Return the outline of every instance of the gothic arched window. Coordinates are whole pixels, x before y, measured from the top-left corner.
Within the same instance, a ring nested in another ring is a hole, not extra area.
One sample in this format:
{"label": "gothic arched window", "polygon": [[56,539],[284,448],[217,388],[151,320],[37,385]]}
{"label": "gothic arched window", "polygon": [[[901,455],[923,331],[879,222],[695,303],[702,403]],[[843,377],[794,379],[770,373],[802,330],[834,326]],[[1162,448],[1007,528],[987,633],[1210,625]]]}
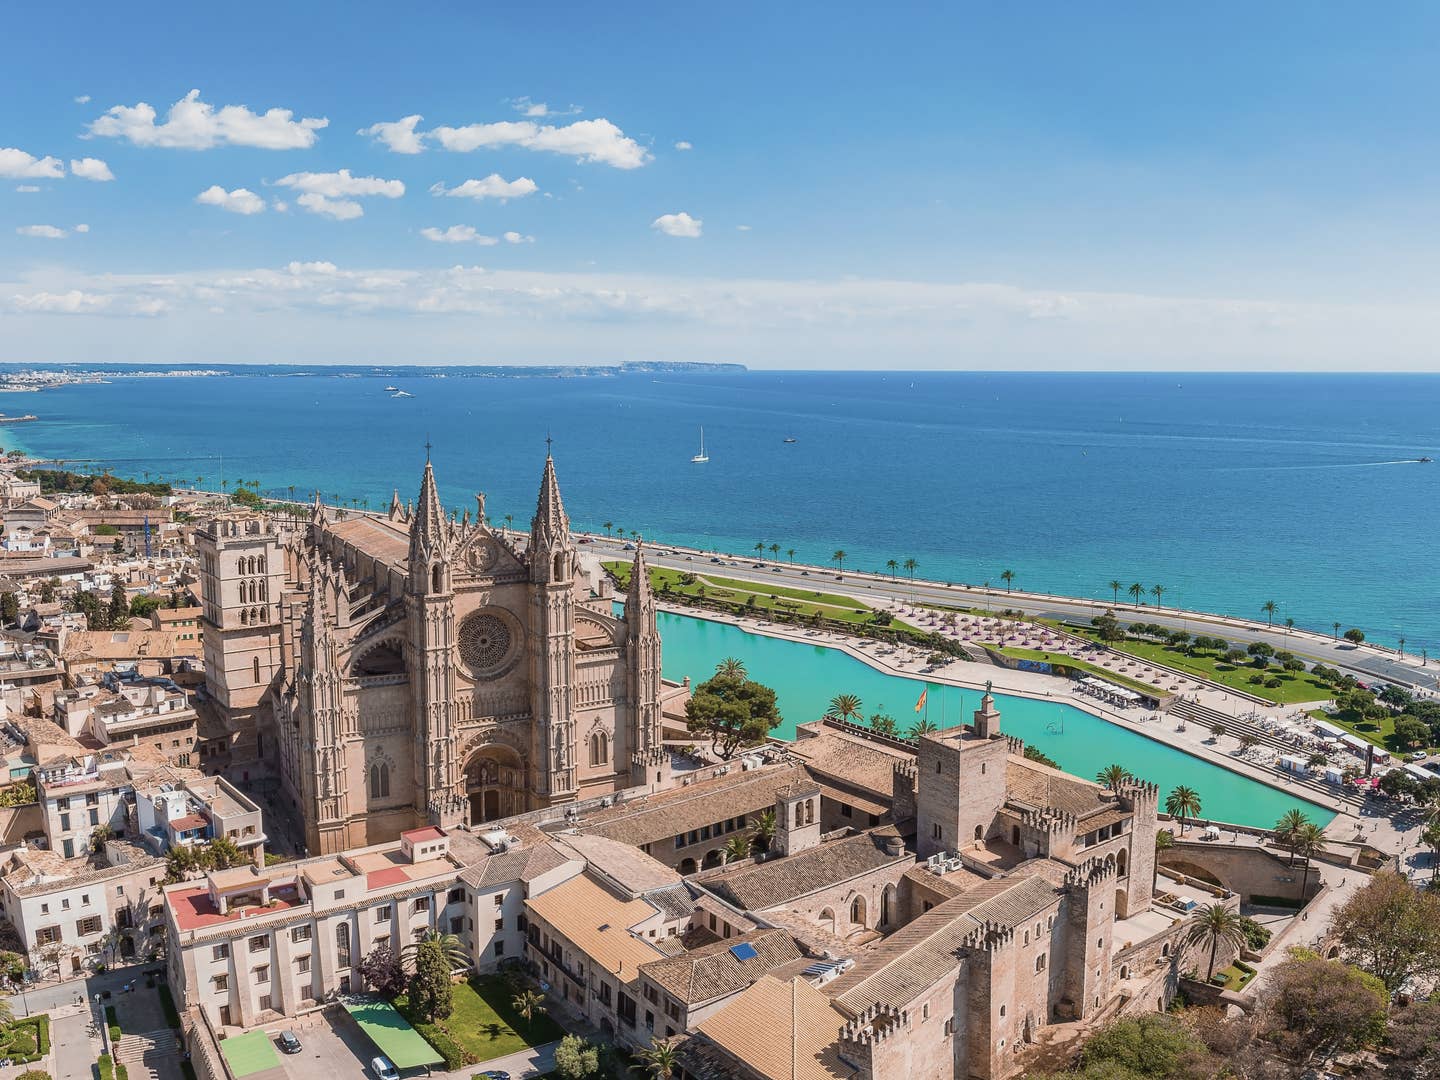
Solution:
{"label": "gothic arched window", "polygon": [[248,610],[242,609],[239,614],[239,617],[241,625],[248,625],[249,619],[249,615]]}
{"label": "gothic arched window", "polygon": [[257,572],[263,574],[266,572],[264,555],[257,557],[256,561],[257,567]]}
{"label": "gothic arched window", "polygon": [[389,781],[390,777],[388,763],[378,762],[371,766],[369,775],[370,783],[370,798],[375,799],[388,798],[390,793]]}
{"label": "gothic arched window", "polygon": [[259,657],[252,658],[254,682],[258,685],[261,681],[261,667]]}
{"label": "gothic arched window", "polygon": [[605,731],[597,731],[591,736],[590,747],[590,765],[597,766],[608,763],[608,740]]}

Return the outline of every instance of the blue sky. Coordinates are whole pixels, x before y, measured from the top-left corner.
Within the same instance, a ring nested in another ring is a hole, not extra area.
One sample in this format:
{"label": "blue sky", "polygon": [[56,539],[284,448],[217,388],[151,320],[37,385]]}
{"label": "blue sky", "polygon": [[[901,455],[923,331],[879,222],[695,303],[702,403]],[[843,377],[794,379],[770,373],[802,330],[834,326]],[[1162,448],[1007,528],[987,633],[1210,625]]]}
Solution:
{"label": "blue sky", "polygon": [[[253,4],[220,17],[186,5],[135,12],[102,4],[11,8],[0,92],[0,359],[473,363],[701,359],[774,367],[1430,369],[1436,364],[1436,101],[1440,12],[1421,4],[1363,5],[888,5],[560,6],[509,10],[473,4]],[[166,115],[195,90],[190,119]]]}

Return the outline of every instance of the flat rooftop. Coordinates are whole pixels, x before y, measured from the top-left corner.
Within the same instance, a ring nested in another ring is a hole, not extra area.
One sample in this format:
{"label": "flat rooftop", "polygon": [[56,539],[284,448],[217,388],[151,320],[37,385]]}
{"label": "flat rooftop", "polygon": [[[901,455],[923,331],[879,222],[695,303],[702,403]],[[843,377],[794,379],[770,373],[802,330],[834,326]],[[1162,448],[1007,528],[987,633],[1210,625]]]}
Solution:
{"label": "flat rooftop", "polygon": [[304,902],[296,896],[288,897],[271,893],[272,905],[265,907],[256,905],[233,907],[227,912],[222,913],[210,897],[208,887],[203,886],[166,893],[167,898],[173,912],[178,929],[184,932],[237,921],[263,914],[270,914],[304,906]]}

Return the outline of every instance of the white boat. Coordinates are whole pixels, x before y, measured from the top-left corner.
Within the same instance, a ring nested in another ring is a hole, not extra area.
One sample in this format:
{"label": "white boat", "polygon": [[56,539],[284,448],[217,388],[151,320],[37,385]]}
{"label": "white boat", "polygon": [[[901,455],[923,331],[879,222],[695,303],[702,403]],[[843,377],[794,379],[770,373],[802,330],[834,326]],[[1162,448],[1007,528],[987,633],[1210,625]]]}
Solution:
{"label": "white boat", "polygon": [[390,395],[392,399],[405,398],[410,398],[414,395],[402,390],[398,390]]}
{"label": "white boat", "polygon": [[393,385],[390,385],[384,388],[385,392],[390,393],[394,393],[399,391],[399,388]]}
{"label": "white boat", "polygon": [[692,463],[707,463],[709,459],[705,452],[703,434],[703,425],[700,429],[700,445],[699,452],[691,458]]}

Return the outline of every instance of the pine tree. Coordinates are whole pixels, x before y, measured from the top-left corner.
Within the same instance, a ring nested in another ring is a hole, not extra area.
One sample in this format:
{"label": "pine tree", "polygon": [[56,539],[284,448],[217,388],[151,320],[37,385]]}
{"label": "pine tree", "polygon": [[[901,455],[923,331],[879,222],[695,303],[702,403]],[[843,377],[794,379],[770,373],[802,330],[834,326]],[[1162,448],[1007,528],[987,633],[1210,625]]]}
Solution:
{"label": "pine tree", "polygon": [[451,977],[451,971],[439,942],[427,941],[421,943],[415,954],[415,973],[412,977],[409,988],[409,1003],[416,1016],[423,1022],[429,1023],[449,1017],[453,1009]]}

